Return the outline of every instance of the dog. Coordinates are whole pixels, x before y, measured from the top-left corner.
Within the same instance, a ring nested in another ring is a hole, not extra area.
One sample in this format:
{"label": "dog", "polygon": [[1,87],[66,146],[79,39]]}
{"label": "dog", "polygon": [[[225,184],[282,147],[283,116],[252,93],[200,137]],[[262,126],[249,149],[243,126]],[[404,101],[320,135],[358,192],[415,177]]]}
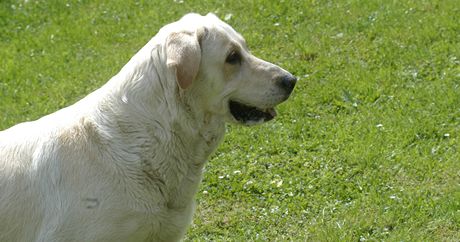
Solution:
{"label": "dog", "polygon": [[276,116],[275,106],[288,99],[296,83],[296,77],[278,66],[257,58],[250,53],[243,37],[227,24],[214,15],[187,14],[179,20],[165,26],[113,77],[104,85],[75,104],[31,122],[22,123],[0,132],[0,241],[178,241],[183,237],[191,221],[194,210],[194,197],[201,181],[203,167],[211,153],[215,150],[224,135],[226,123],[252,125],[269,121]]}

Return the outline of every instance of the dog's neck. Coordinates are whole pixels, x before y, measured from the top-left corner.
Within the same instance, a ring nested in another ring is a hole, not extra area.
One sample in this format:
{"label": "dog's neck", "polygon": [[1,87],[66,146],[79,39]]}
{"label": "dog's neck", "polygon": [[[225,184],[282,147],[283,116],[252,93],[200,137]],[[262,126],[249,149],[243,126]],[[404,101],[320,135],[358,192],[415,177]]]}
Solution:
{"label": "dog's neck", "polygon": [[155,51],[151,51],[152,55],[142,55],[138,53],[120,72],[114,79],[112,85],[118,85],[118,88],[110,88],[110,90],[118,90],[110,94],[110,103],[115,103],[117,110],[112,112],[118,119],[124,122],[136,123],[136,126],[142,126],[146,129],[159,129],[171,135],[179,135],[184,139],[193,141],[194,144],[202,142],[209,147],[201,147],[205,152],[205,159],[214,150],[225,132],[225,124],[224,117],[214,114],[203,109],[203,105],[193,91],[189,89],[185,90],[180,89],[174,78],[173,74],[166,66],[163,61],[157,61],[161,58],[161,53],[154,57]]}
{"label": "dog's neck", "polygon": [[[131,181],[137,184],[137,189],[149,190],[152,194],[151,198],[165,197],[165,201],[156,201],[171,207],[181,207],[187,205],[194,196],[198,188],[204,164],[220,142],[225,132],[225,124],[223,118],[197,109],[188,95],[178,89],[175,83],[168,79],[168,73],[149,59],[145,59],[142,63],[135,59],[136,68],[125,68],[107,84],[111,87],[104,90],[117,90],[109,93],[101,91],[106,98],[101,98],[98,107],[98,119],[97,123],[103,136],[104,129],[111,129],[110,137],[104,137],[106,146],[128,147],[124,149],[114,148],[107,149],[121,152],[110,158],[119,166],[128,167],[133,172]],[[134,64],[132,59],[127,65]],[[154,195],[161,192],[162,196]],[[129,72],[123,70],[135,70]]]}

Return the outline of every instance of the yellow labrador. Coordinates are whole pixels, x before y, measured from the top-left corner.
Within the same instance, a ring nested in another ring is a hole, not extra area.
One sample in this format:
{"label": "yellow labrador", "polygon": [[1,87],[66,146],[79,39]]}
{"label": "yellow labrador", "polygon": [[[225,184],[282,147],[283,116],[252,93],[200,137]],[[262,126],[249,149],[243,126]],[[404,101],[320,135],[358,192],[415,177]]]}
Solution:
{"label": "yellow labrador", "polygon": [[288,98],[296,82],[296,78],[281,68],[251,55],[243,38],[228,25],[212,14],[201,16],[197,14],[188,14],[178,21],[165,26],[106,84],[77,103],[35,121],[19,124],[0,133],[0,241],[176,241],[182,238],[191,219],[194,208],[194,196],[197,191],[202,175],[202,169],[208,157],[220,142],[225,132],[224,122],[233,122],[247,125],[261,123],[272,119],[276,114],[274,107]]}

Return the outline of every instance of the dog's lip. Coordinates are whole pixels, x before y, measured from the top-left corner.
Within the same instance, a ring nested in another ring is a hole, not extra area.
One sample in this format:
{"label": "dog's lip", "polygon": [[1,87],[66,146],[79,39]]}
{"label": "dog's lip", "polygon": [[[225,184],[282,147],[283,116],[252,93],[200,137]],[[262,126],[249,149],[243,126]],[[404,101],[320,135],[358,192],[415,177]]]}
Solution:
{"label": "dog's lip", "polygon": [[229,108],[230,112],[235,120],[241,123],[251,123],[264,122],[268,121],[272,119],[277,115],[276,111],[274,107],[262,108],[246,104],[242,102],[234,100],[229,100]]}

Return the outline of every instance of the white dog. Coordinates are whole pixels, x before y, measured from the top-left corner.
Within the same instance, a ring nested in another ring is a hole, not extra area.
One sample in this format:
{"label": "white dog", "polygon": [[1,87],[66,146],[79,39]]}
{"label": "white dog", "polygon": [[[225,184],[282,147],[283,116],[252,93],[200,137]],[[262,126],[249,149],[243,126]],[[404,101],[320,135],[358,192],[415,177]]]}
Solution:
{"label": "white dog", "polygon": [[274,107],[288,98],[294,87],[296,78],[286,71],[275,65],[259,59],[250,54],[243,38],[228,25],[211,14],[204,16],[189,14],[178,21],[165,26],[105,85],[75,104],[35,121],[19,124],[0,133],[0,241],[176,241],[181,239],[191,221],[194,205],[194,196],[197,191],[202,175],[202,169],[208,157],[215,149],[225,132],[225,122],[229,121],[243,124],[255,124],[270,120],[275,116]]}

